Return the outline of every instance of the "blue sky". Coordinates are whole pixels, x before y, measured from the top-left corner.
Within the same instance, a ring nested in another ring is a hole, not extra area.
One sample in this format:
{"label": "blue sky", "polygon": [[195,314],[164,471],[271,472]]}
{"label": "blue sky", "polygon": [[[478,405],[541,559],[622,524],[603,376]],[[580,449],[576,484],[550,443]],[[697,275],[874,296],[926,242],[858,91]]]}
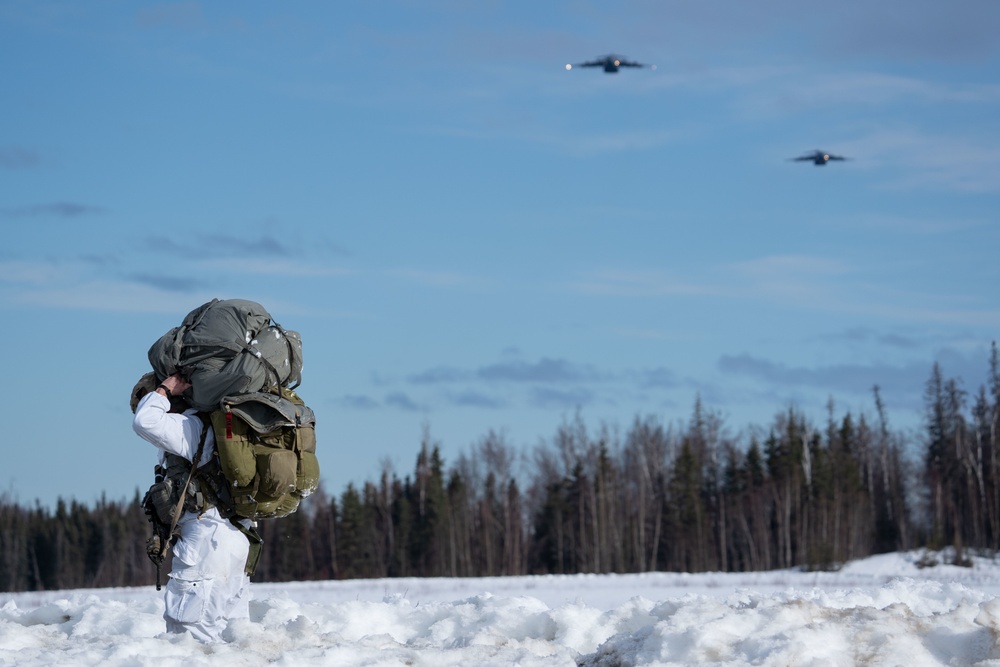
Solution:
{"label": "blue sky", "polygon": [[[494,430],[519,449],[549,440],[577,411],[588,425],[627,428],[637,415],[672,423],[688,420],[697,396],[737,434],[794,405],[822,424],[832,397],[838,414],[872,412],[872,385],[879,384],[893,428],[919,429],[924,385],[935,362],[972,393],[985,381],[989,348],[1000,326],[1000,125],[1000,5],[992,1],[695,2],[520,2],[218,3],[36,2],[4,0],[0,4],[0,227],[0,290],[7,378],[0,386],[8,438],[0,489],[21,502],[128,497],[148,483],[154,453],[131,432],[127,393],[147,367],[148,347],[194,308],[214,297],[255,299],[304,339],[303,397],[316,411],[325,486],[331,493],[376,477],[386,462],[408,475],[425,431],[450,461]],[[564,66],[611,52],[658,66],[613,74]],[[788,159],[818,148],[853,158],[821,167]]]}

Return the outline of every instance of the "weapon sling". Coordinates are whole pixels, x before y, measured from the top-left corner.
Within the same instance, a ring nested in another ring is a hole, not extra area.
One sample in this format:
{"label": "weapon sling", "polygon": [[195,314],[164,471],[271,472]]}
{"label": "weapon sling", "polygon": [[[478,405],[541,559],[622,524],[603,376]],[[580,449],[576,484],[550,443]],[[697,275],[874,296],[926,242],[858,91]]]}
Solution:
{"label": "weapon sling", "polygon": [[201,419],[203,428],[196,453],[191,465],[191,470],[181,491],[179,499],[172,513],[172,521],[164,542],[161,546],[159,554],[160,562],[156,563],[157,572],[156,579],[156,591],[161,590],[161,571],[160,566],[174,540],[173,535],[181,515],[186,497],[186,493],[192,479],[200,463],[203,452],[208,430],[210,426],[205,419]]}

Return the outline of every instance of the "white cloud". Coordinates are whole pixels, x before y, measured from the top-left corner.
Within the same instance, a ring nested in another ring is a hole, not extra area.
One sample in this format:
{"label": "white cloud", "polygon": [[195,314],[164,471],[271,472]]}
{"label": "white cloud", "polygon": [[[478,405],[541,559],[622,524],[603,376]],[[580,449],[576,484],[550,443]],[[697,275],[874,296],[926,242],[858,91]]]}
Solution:
{"label": "white cloud", "polygon": [[239,258],[218,259],[197,261],[194,265],[202,270],[218,272],[293,277],[332,277],[354,275],[355,271],[342,267],[316,265],[294,260],[277,260],[269,259],[265,261],[259,260],[249,261]]}
{"label": "white cloud", "polygon": [[0,294],[0,303],[11,306],[43,307],[97,311],[163,313],[185,314],[191,310],[193,305],[210,301],[214,295],[181,294],[154,288],[144,284],[104,281],[91,281],[68,285],[55,285],[39,289],[22,290],[14,293]]}
{"label": "white cloud", "polygon": [[798,255],[774,255],[736,263],[729,265],[734,271],[747,277],[770,281],[797,281],[806,276],[840,276],[850,272],[850,268],[842,262],[832,259],[814,256]]}
{"label": "white cloud", "polygon": [[65,267],[56,264],[44,262],[15,260],[13,261],[0,261],[0,282],[23,284],[43,285],[52,283],[66,277],[67,272]]}
{"label": "white cloud", "polygon": [[680,296],[721,296],[722,292],[719,288],[685,280],[658,270],[637,271],[633,270],[604,270],[571,285],[570,289],[580,293],[598,296],[649,297]]}
{"label": "white cloud", "polygon": [[870,171],[878,170],[881,178],[876,186],[883,189],[910,190],[953,191],[971,193],[1000,192],[1000,137],[988,134],[964,136],[924,131],[918,128],[897,126],[873,129],[859,138],[839,144],[840,150],[856,158],[852,166]]}
{"label": "white cloud", "polygon": [[572,291],[591,296],[657,299],[688,296],[704,300],[716,298],[775,304],[788,309],[805,309],[818,312],[856,314],[903,322],[935,323],[984,327],[1000,327],[1000,311],[994,304],[972,294],[935,293],[896,287],[866,273],[863,268],[832,258],[804,255],[773,255],[707,268],[699,274],[691,270],[684,280],[659,270],[605,270],[569,285]]}
{"label": "white cloud", "polygon": [[439,287],[464,287],[479,286],[483,285],[483,279],[455,272],[399,269],[389,271],[388,275],[410,282],[418,283],[426,286]]}
{"label": "white cloud", "polygon": [[930,80],[872,71],[817,73],[805,69],[774,71],[775,77],[768,81],[766,88],[755,85],[751,92],[752,108],[782,113],[834,106],[856,108],[882,107],[897,103],[918,101],[934,104],[997,104],[1000,100],[1000,86],[993,84],[977,85],[944,83]]}

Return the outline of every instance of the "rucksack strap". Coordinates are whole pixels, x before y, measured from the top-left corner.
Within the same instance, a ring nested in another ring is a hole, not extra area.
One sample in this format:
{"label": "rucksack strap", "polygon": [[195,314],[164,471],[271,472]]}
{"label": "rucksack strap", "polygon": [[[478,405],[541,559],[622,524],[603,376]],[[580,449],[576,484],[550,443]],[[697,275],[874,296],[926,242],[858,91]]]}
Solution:
{"label": "rucksack strap", "polygon": [[[292,361],[295,357],[292,344],[285,330],[276,322],[272,318],[272,322],[275,328],[279,331],[288,351],[288,358],[290,364]],[[301,378],[289,386],[288,388],[293,390],[301,384]],[[280,387],[280,382],[278,393],[281,394]]]}
{"label": "rucksack strap", "polygon": [[249,577],[254,574],[260,558],[262,550],[263,539],[254,526],[248,527],[243,522],[238,516],[233,516],[228,519],[248,540],[249,546],[247,561],[245,565],[245,572]]}
{"label": "rucksack strap", "polygon": [[206,422],[205,417],[199,412],[199,416],[202,423],[202,431],[197,450],[194,458],[191,464],[191,468],[186,481],[181,490],[178,502],[174,509],[172,521],[170,528],[167,534],[168,538],[162,549],[163,557],[172,545],[173,541],[172,537],[180,518],[186,497],[187,490],[194,475],[198,467],[203,454],[209,426]]}
{"label": "rucksack strap", "polygon": [[242,351],[254,356],[264,367],[269,374],[273,376],[275,388],[280,392],[282,382],[277,370],[259,351],[249,344],[243,344]]}

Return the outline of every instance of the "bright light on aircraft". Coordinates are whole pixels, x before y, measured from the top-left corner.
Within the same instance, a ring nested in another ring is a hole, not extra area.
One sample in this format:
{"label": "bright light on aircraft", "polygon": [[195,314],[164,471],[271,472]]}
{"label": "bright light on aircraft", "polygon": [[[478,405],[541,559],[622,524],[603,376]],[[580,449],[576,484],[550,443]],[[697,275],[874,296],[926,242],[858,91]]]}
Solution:
{"label": "bright light on aircraft", "polygon": [[817,166],[823,166],[832,161],[845,161],[852,158],[849,158],[832,154],[820,150],[816,150],[796,158],[789,158],[793,161],[811,161]]}

